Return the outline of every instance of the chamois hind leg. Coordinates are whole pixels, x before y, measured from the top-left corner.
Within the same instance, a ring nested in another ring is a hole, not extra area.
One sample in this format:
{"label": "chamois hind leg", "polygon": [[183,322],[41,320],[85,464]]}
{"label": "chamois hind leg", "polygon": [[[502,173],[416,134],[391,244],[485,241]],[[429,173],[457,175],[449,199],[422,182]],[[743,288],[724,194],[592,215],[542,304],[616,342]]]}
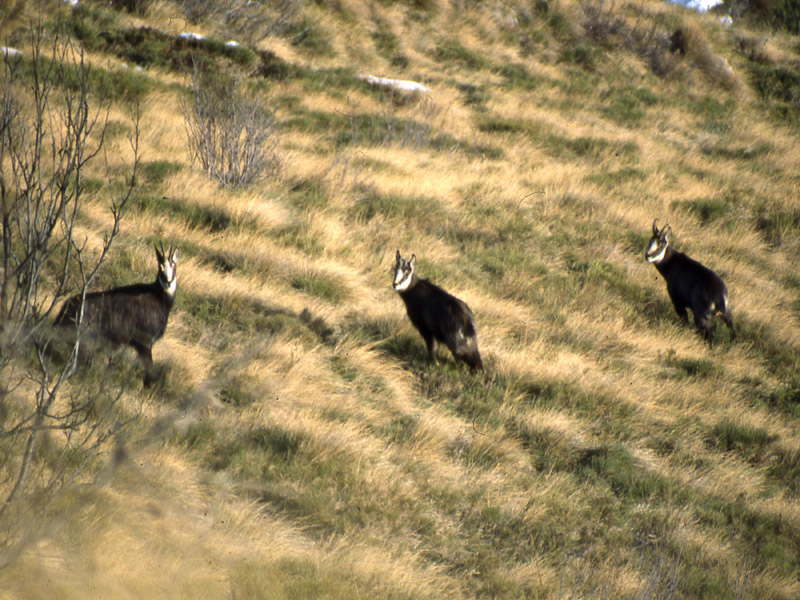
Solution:
{"label": "chamois hind leg", "polygon": [[483,367],[480,355],[476,347],[471,348],[466,344],[460,344],[455,340],[450,340],[447,345],[456,361],[466,364],[471,370],[482,370]]}
{"label": "chamois hind leg", "polygon": [[730,310],[726,310],[724,313],[720,313],[720,317],[723,321],[729,328],[731,331],[732,338],[735,339],[736,335],[736,331],[734,327],[733,321],[732,314]]}

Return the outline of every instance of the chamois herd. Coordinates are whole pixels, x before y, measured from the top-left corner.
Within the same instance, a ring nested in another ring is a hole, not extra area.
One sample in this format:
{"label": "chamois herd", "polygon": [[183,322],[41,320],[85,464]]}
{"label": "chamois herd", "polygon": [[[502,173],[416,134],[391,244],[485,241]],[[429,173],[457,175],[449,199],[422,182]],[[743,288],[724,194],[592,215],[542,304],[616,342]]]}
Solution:
{"label": "chamois herd", "polygon": [[[163,246],[155,248],[158,270],[155,282],[130,285],[87,294],[73,296],[65,302],[55,321],[56,326],[80,331],[79,363],[84,362],[102,345],[117,347],[131,346],[136,351],[144,366],[146,386],[154,381],[155,373],[152,355],[152,345],[163,336],[176,295],[178,250],[172,245],[166,253]],[[424,339],[430,359],[436,364],[435,345],[437,341],[446,345],[457,362],[463,362],[472,370],[483,370],[483,363],[478,349],[477,334],[473,313],[467,304],[428,280],[418,277],[415,271],[416,255],[405,260],[397,250],[393,286],[404,302],[409,319]],[[691,309],[696,326],[711,345],[711,318],[717,313],[735,335],[726,285],[718,275],[697,261],[671,247],[669,237],[671,229],[668,225],[660,229],[654,219],[651,238],[645,253],[646,260],[653,264],[666,281],[668,294],[679,316],[688,323],[687,309]]]}

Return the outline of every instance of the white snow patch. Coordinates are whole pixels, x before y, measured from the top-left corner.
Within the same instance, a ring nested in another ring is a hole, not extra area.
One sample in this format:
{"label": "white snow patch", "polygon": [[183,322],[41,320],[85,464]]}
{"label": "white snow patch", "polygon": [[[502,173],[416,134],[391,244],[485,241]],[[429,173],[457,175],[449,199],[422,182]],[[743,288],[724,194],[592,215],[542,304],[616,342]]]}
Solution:
{"label": "white snow patch", "polygon": [[671,2],[682,5],[702,13],[718,5],[723,3],[723,0],[670,0]]}
{"label": "white snow patch", "polygon": [[179,33],[177,37],[190,40],[199,41],[206,39],[203,35],[197,33],[187,32]]}
{"label": "white snow patch", "polygon": [[374,75],[359,75],[358,78],[366,83],[380,87],[387,87],[405,92],[418,92],[427,93],[431,91],[431,89],[424,85],[413,81],[393,79],[373,76]]}
{"label": "white snow patch", "polygon": [[225,46],[235,48],[240,46],[240,45],[237,41],[231,40],[230,40],[225,43]]}
{"label": "white snow patch", "polygon": [[15,48],[5,47],[0,47],[0,53],[7,57],[13,57],[22,56],[23,52]]}

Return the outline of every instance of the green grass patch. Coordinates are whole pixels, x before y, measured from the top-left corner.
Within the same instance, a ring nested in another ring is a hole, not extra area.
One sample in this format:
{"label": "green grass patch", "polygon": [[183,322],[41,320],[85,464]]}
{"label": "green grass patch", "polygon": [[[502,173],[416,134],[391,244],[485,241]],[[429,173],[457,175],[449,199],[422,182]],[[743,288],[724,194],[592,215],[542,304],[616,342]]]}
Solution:
{"label": "green grass patch", "polygon": [[421,418],[417,415],[405,414],[392,417],[389,421],[382,424],[374,429],[375,434],[384,439],[389,443],[396,444],[403,444],[411,441],[418,432]]}
{"label": "green grass patch", "polygon": [[644,468],[631,454],[628,450],[621,446],[611,446],[598,448],[585,453],[580,473],[581,477],[595,485],[604,485],[609,487],[615,496],[629,502],[636,502],[648,499],[652,501],[662,502],[666,500],[679,490],[677,486],[665,478]]}
{"label": "green grass patch", "polygon": [[679,378],[687,377],[706,378],[714,377],[720,374],[722,370],[720,366],[710,359],[704,359],[684,358],[677,356],[674,350],[670,349],[667,354],[665,361],[666,366],[674,370],[675,376]]}
{"label": "green grass patch", "polygon": [[625,167],[609,171],[608,170],[598,173],[594,173],[585,177],[584,181],[597,184],[606,187],[613,188],[631,182],[641,182],[647,180],[647,174],[641,169],[634,167]]}
{"label": "green grass patch", "polygon": [[800,234],[800,208],[787,209],[781,208],[774,208],[762,203],[754,209],[755,217],[755,224],[756,230],[760,232],[766,243],[775,248],[779,247],[786,238],[790,237],[797,238]]}
{"label": "green grass patch", "polygon": [[648,88],[623,87],[612,92],[604,100],[604,104],[601,110],[602,114],[610,120],[627,127],[634,127],[640,124],[647,113],[647,108],[657,105],[660,100]]}
{"label": "green grass patch", "polygon": [[445,216],[445,211],[438,199],[422,196],[407,196],[399,194],[384,194],[372,188],[363,188],[358,194],[357,199],[349,210],[351,217],[368,223],[379,216],[385,219],[400,221],[405,224],[414,224],[428,231],[439,228]]}
{"label": "green grass patch", "polygon": [[741,455],[747,460],[754,463],[761,462],[764,453],[769,446],[778,439],[777,435],[771,434],[764,428],[738,424],[725,420],[712,427],[707,438],[707,446],[722,452],[735,452]]}
{"label": "green grass patch", "polygon": [[289,202],[300,211],[319,210],[328,204],[328,190],[325,182],[317,178],[307,178],[299,181],[290,187]]}
{"label": "green grass patch", "polygon": [[486,111],[485,103],[492,97],[488,86],[484,84],[475,85],[470,83],[456,82],[457,89],[461,92],[464,104],[467,106],[471,106],[480,111]]}
{"label": "green grass patch", "polygon": [[792,381],[800,369],[800,349],[784,341],[776,335],[770,327],[762,323],[752,320],[745,314],[736,313],[734,317],[737,336],[736,343],[741,343],[755,355],[759,356],[769,371],[784,378],[785,381]]}
{"label": "green grass patch", "polygon": [[[221,330],[236,333],[258,334],[260,336],[282,333],[288,333],[292,338],[312,343],[317,343],[317,338],[297,317],[284,309],[268,306],[259,301],[239,296],[218,297],[193,293],[183,290],[178,292],[176,300],[176,309],[183,311],[199,334],[206,333],[210,330]],[[226,342],[220,338],[221,344]]]}
{"label": "green grass patch", "polygon": [[336,278],[337,277],[317,272],[310,271],[298,274],[291,278],[290,283],[293,288],[313,296],[315,296],[332,303],[338,303],[346,299],[349,295],[347,287]]}
{"label": "green grass patch", "polygon": [[246,408],[256,401],[253,388],[255,383],[250,377],[242,376],[236,376],[229,379],[219,391],[218,395],[221,402],[238,409]]}
{"label": "green grass patch", "polygon": [[728,215],[731,209],[731,203],[725,198],[702,198],[696,200],[678,201],[674,202],[673,206],[681,209],[694,216],[704,225],[710,222],[719,220]]}
{"label": "green grass patch", "polygon": [[800,375],[796,373],[787,376],[785,381],[781,383],[767,394],[764,399],[767,405],[776,409],[795,418],[800,418]]}
{"label": "green grass patch", "polygon": [[367,583],[357,579],[345,570],[329,568],[317,561],[289,558],[285,558],[266,564],[243,561],[233,566],[229,575],[231,593],[233,597],[254,600],[296,600],[306,598],[313,598],[323,600],[351,600],[366,596],[389,598],[393,600],[411,600],[406,594],[387,590],[385,583]]}
{"label": "green grass patch", "polygon": [[185,166],[181,163],[165,160],[159,160],[157,161],[151,161],[141,162],[139,166],[140,171],[148,184],[160,184],[171,175],[178,173]]}
{"label": "green grass patch", "polygon": [[532,75],[525,65],[518,63],[506,63],[501,66],[495,68],[494,71],[504,79],[503,85],[508,88],[529,91],[540,88],[546,80],[538,76]]}
{"label": "green grass patch", "polygon": [[216,63],[219,58],[224,58],[240,66],[245,67],[252,65],[256,59],[255,53],[243,46],[232,46],[214,38],[194,39],[186,39],[168,34],[150,27],[111,30],[103,32],[99,48],[115,55],[124,61],[145,67],[158,67],[172,71],[187,72],[199,65],[206,70],[215,70],[223,66]]}
{"label": "green grass patch", "polygon": [[330,57],[336,55],[331,40],[331,35],[318,23],[305,19],[296,24],[286,33],[291,45],[301,49],[312,55],[319,56]]}
{"label": "green grass patch", "polygon": [[324,111],[298,109],[292,112],[292,116],[288,119],[280,123],[280,126],[288,129],[295,130],[307,133],[322,133],[328,135],[336,135],[349,129],[350,127],[350,118],[345,115]]}
{"label": "green grass patch", "polygon": [[321,256],[325,248],[322,242],[317,235],[311,232],[308,223],[300,222],[295,222],[281,228],[274,232],[275,237],[283,243],[294,247],[311,256]]}
{"label": "green grass patch", "polygon": [[211,233],[218,233],[231,227],[249,225],[247,221],[243,222],[235,221],[227,211],[222,208],[211,206],[202,206],[175,199],[146,194],[134,198],[133,207],[138,210],[160,216],[165,215],[184,220],[187,226],[196,229],[204,229]]}
{"label": "green grass patch", "polygon": [[479,53],[464,46],[456,39],[448,39],[437,45],[434,50],[434,58],[440,62],[445,63],[458,63],[465,68],[473,71],[488,68],[489,64],[488,60]]}
{"label": "green grass patch", "polygon": [[750,62],[750,68],[753,87],[762,99],[770,108],[774,119],[779,122],[788,124],[794,127],[800,126],[800,72],[795,68],[788,65],[754,62]]}

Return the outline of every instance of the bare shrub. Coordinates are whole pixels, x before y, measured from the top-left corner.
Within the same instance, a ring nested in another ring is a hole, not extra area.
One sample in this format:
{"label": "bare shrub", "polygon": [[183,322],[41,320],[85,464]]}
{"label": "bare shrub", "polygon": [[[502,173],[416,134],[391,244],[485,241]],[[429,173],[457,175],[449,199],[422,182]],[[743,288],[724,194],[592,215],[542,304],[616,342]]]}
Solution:
{"label": "bare shrub", "polygon": [[735,88],[738,84],[734,71],[726,60],[715,53],[704,35],[696,26],[687,22],[674,32],[670,39],[673,53],[686,57],[715,84],[730,89]]}
{"label": "bare shrub", "polygon": [[189,149],[193,161],[199,162],[209,179],[215,179],[227,187],[237,187],[251,184],[267,175],[279,173],[280,165],[276,152],[277,144],[273,114],[256,95],[247,92],[241,79],[204,73],[196,68],[193,73],[189,93],[182,102],[181,109],[184,119]]}
{"label": "bare shrub", "polygon": [[659,76],[664,76],[670,73],[676,65],[663,15],[651,15],[649,19],[638,18],[632,25],[624,19],[616,2],[604,0],[585,0],[581,5],[582,17],[582,27],[589,38],[596,43],[607,44],[618,43],[623,47],[634,52],[646,61],[652,71]]}
{"label": "bare shrub", "polygon": [[58,36],[45,51],[42,24],[31,31],[30,62],[0,60],[0,218],[2,250],[0,269],[0,489],[0,529],[6,533],[0,540],[0,569],[26,540],[18,532],[29,519],[22,518],[34,505],[42,509],[70,482],[83,473],[127,419],[116,409],[124,387],[103,375],[91,382],[73,381],[81,339],[76,335],[61,359],[54,359],[51,350],[56,343],[49,321],[53,310],[63,297],[77,290],[83,299],[119,233],[123,212],[133,189],[138,158],[138,108],[134,112],[134,127],[130,139],[134,155],[133,174],[120,193],[109,200],[110,225],[99,248],[92,250],[76,231],[84,198],[86,169],[103,153],[110,103],[91,88],[90,70],[82,51]]}
{"label": "bare shrub", "polygon": [[124,10],[132,14],[140,16],[147,16],[155,2],[155,0],[112,0],[111,4],[115,9]]}
{"label": "bare shrub", "polygon": [[278,0],[271,2],[264,0],[229,0],[221,2],[208,2],[208,0],[182,0],[181,7],[188,20],[192,22],[209,21],[217,21],[230,33],[253,45],[257,44],[265,38],[274,35],[285,35],[300,19],[300,10],[302,5],[299,0]]}

